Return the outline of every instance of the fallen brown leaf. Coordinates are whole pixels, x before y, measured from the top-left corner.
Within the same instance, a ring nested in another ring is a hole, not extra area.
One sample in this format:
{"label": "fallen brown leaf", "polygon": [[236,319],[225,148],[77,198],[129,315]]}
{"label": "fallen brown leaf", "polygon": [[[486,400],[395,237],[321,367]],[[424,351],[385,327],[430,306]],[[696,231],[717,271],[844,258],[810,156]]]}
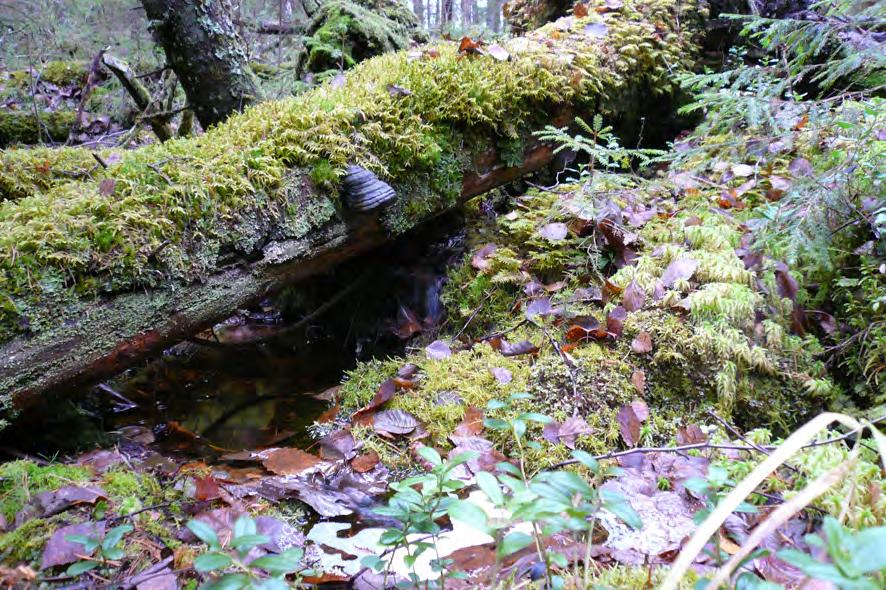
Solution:
{"label": "fallen brown leaf", "polygon": [[266,452],[261,462],[267,470],[279,475],[295,475],[313,467],[322,462],[320,458],[316,456],[295,448],[281,448]]}

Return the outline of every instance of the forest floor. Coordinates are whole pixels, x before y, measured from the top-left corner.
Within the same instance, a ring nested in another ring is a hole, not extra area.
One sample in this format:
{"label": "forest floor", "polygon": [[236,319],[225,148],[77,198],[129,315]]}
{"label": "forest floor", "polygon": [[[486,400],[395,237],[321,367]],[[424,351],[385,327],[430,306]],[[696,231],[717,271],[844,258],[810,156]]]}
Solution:
{"label": "forest floor", "polygon": [[[583,141],[549,130],[549,138],[577,152],[576,168],[560,172],[548,186],[524,183],[471,200],[464,209],[464,236],[454,261],[447,241],[444,268],[410,270],[398,289],[357,284],[344,302],[385,299],[391,355],[340,359],[341,349],[315,343],[313,352],[261,344],[286,327],[279,319],[284,299],[241,313],[146,367],[101,385],[102,409],[90,417],[86,401],[69,415],[23,421],[3,435],[3,451],[21,458],[0,465],[0,583],[10,587],[189,589],[213,580],[232,588],[259,586],[269,572],[299,584],[384,588],[398,581],[461,588],[567,587],[654,588],[685,559],[688,571],[674,587],[688,588],[736,560],[735,588],[877,588],[883,577],[850,554],[872,552],[886,521],[886,457],[882,438],[859,436],[859,419],[875,425],[885,421],[883,379],[883,294],[882,244],[871,239],[886,223],[879,194],[886,123],[881,102],[848,100],[822,124],[792,102],[777,111],[779,133],[713,131],[706,121],[638,171],[631,167],[652,156],[623,148],[602,120],[580,125]],[[849,236],[827,215],[833,195],[850,195],[863,223]],[[41,100],[72,105],[78,100],[63,83],[43,82]],[[841,429],[820,418],[813,430],[797,430],[824,411],[845,412]],[[83,131],[98,137],[116,134],[112,120],[92,119]],[[729,509],[693,544],[703,521],[722,503]],[[350,266],[330,281],[341,291],[356,268]],[[20,441],[35,428],[45,429],[33,450]],[[833,229],[832,239],[821,252],[816,238]],[[815,539],[822,532],[849,557]],[[337,321],[346,324],[356,316],[341,310]],[[415,247],[409,234],[394,249]],[[756,467],[775,462],[755,479]]]}

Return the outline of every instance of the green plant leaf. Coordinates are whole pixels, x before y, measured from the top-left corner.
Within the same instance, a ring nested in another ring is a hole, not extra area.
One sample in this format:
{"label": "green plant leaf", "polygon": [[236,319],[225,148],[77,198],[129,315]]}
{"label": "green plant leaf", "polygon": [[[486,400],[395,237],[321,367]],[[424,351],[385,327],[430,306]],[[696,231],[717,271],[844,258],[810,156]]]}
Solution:
{"label": "green plant leaf", "polygon": [[251,578],[245,574],[228,574],[216,580],[200,585],[199,590],[239,590],[250,586]]}
{"label": "green plant leaf", "polygon": [[230,566],[233,562],[232,558],[227,554],[219,552],[210,552],[198,556],[194,561],[194,567],[197,571],[202,573],[225,569]]}
{"label": "green plant leaf", "polygon": [[67,568],[66,575],[74,577],[78,576],[99,566],[99,562],[83,560],[85,561],[78,561]]}
{"label": "green plant leaf", "polygon": [[478,506],[470,502],[462,500],[459,500],[452,503],[449,507],[447,511],[450,518],[467,524],[484,532],[488,530],[488,517],[484,510]]}
{"label": "green plant leaf", "polygon": [[484,426],[493,430],[506,430],[510,428],[509,423],[501,419],[493,418],[485,418],[483,422]]}
{"label": "green plant leaf", "polygon": [[121,559],[125,556],[125,552],[122,548],[116,547],[112,547],[110,548],[102,550],[102,554],[105,559],[113,560],[117,560]]}
{"label": "green plant leaf", "polygon": [[877,572],[886,569],[886,526],[881,526],[861,530],[854,535],[853,544],[856,548],[853,552],[858,569],[863,573]]}
{"label": "green plant leaf", "polygon": [[219,548],[219,540],[214,530],[207,524],[198,520],[190,520],[186,526],[191,532],[211,548]]}
{"label": "green plant leaf", "polygon": [[434,466],[438,466],[442,464],[442,460],[438,452],[432,447],[428,446],[424,446],[418,449],[418,454],[429,462]]}
{"label": "green plant leaf", "polygon": [[545,424],[551,423],[554,420],[550,417],[539,413],[531,412],[521,413],[518,418],[522,420],[538,422],[538,423]]}
{"label": "green plant leaf", "polygon": [[254,547],[264,544],[269,543],[270,539],[266,535],[252,534],[245,534],[231,540],[231,546],[239,552],[243,553],[247,552]]}
{"label": "green plant leaf", "polygon": [[385,561],[376,555],[365,555],[360,561],[362,566],[366,567],[376,572],[382,572],[386,567]]}
{"label": "green plant leaf", "polygon": [[571,453],[573,458],[586,467],[593,473],[599,473],[599,462],[588,452],[580,450],[576,450]]}
{"label": "green plant leaf", "polygon": [[106,551],[118,545],[122,539],[124,535],[132,531],[133,529],[132,525],[125,524],[127,525],[121,525],[113,528],[108,531],[102,543],[102,548]]}
{"label": "green plant leaf", "polygon": [[522,532],[517,531],[510,533],[503,538],[498,547],[498,554],[501,556],[505,556],[510,555],[528,546],[534,542],[532,536]]}
{"label": "green plant leaf", "polygon": [[278,555],[269,555],[258,558],[254,560],[249,564],[251,568],[260,568],[265,570],[272,575],[286,574],[298,571],[301,567],[301,562],[304,552],[300,549],[291,549]]}
{"label": "green plant leaf", "polygon": [[603,502],[603,506],[614,514],[629,526],[636,530],[641,529],[643,525],[639,515],[631,506],[621,494],[615,493],[608,490],[600,490],[600,495]]}
{"label": "green plant leaf", "polygon": [[257,527],[254,519],[247,515],[240,515],[235,522],[232,530],[233,538],[244,537],[248,535],[255,535],[257,532]]}
{"label": "green plant leaf", "polygon": [[497,506],[500,506],[504,504],[504,497],[497,479],[491,474],[485,471],[481,471],[475,475],[475,479],[480,489],[484,492],[491,502]]}

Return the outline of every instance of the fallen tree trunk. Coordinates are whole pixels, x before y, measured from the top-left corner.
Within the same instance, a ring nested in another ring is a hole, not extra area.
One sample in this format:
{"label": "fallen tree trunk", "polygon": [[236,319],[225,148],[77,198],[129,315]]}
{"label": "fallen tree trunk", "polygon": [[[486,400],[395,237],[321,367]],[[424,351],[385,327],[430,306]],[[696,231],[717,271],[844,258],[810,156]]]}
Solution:
{"label": "fallen tree trunk", "polygon": [[[650,0],[627,4],[622,10],[554,23],[489,53],[477,48],[460,54],[454,43],[374,58],[353,69],[344,80],[289,101],[262,103],[197,138],[157,145],[117,155],[118,161],[82,180],[47,184],[19,182],[21,198],[0,203],[0,385],[7,414],[41,393],[63,389],[116,372],[208,326],[286,284],[305,279],[440,214],[461,202],[544,166],[553,157],[550,148],[533,142],[530,132],[548,123],[562,124],[575,113],[602,113],[610,118],[661,103],[676,91],[671,72],[693,65],[696,42],[685,2]],[[337,193],[342,170],[352,162],[372,170],[396,188],[398,200],[380,214],[357,216],[342,210]]]}

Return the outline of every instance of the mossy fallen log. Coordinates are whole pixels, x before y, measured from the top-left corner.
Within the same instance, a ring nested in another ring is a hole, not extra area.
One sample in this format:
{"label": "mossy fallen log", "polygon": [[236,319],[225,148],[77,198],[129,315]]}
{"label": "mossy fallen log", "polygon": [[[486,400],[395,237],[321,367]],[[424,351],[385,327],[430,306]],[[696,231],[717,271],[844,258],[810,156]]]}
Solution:
{"label": "mossy fallen log", "polygon": [[[698,10],[694,3],[677,0],[636,0],[615,11],[559,21],[504,44],[508,60],[486,54],[460,55],[454,42],[377,57],[350,70],[342,83],[329,84],[294,99],[257,105],[201,136],[104,156],[108,168],[85,169],[90,152],[68,148],[62,160],[79,165],[77,181],[53,168],[45,153],[14,150],[3,154],[2,185],[7,194],[0,208],[0,385],[6,414],[41,392],[63,389],[119,370],[220,319],[281,286],[310,276],[435,216],[464,200],[545,165],[551,158],[550,149],[528,141],[532,131],[566,114],[598,112],[614,116],[661,104],[677,90],[672,74],[694,64]],[[352,217],[340,207],[337,182],[347,164],[357,164],[373,171],[396,188],[399,198],[378,217]]]}
{"label": "mossy fallen log", "polygon": [[76,112],[67,110],[36,112],[30,110],[10,111],[0,112],[0,146],[4,146],[17,143],[33,144],[42,141],[65,141],[76,119]]}

